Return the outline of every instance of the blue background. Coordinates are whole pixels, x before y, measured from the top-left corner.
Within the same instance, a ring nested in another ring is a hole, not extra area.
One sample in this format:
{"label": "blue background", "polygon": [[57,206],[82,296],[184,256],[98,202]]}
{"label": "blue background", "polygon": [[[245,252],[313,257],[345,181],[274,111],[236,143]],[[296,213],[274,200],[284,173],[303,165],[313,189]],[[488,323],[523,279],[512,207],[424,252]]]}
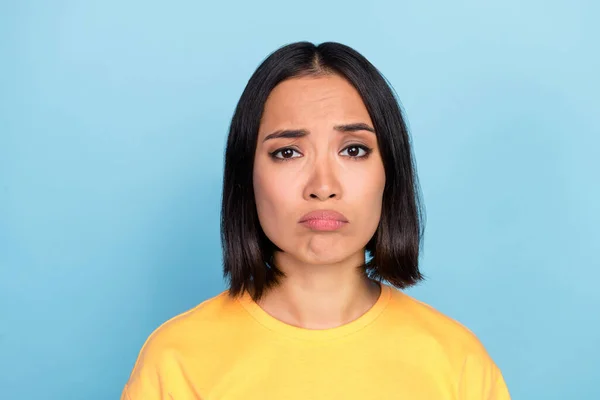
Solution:
{"label": "blue background", "polygon": [[428,218],[421,266],[429,280],[408,292],[465,324],[477,334],[501,368],[514,399],[600,399],[600,295],[599,290],[600,162],[598,4],[591,1],[312,1],[290,3],[274,1],[224,3],[189,1],[106,1],[2,1],[0,11],[0,399],[117,399],[145,339],[161,322],[222,291],[219,219],[223,155],[228,125],[238,98],[253,71],[272,50],[297,40],[345,42],[365,55],[390,80],[401,100],[411,129]]}

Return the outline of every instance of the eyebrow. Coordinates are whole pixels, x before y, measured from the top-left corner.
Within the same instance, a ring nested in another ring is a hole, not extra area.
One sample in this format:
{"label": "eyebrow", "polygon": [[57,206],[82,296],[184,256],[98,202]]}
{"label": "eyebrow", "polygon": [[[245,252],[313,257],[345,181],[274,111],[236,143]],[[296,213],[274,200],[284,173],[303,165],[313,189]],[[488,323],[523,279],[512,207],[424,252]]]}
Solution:
{"label": "eyebrow", "polygon": [[[263,141],[264,142],[271,139],[282,138],[298,138],[306,136],[311,132],[305,129],[293,129],[291,130],[279,130],[272,133],[266,136]],[[346,124],[338,125],[334,126],[334,129],[340,132],[346,132],[367,131],[375,133],[375,129],[365,123],[353,123],[351,124]]]}

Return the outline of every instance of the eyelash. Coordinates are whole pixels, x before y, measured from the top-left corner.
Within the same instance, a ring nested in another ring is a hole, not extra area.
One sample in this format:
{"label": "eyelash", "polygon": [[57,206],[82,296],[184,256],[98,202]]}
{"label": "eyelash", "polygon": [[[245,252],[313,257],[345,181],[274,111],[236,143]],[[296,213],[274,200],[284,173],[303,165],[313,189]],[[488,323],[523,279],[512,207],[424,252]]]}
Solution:
{"label": "eyelash", "polygon": [[[372,152],[372,149],[366,146],[358,144],[352,144],[345,147],[342,151],[355,147],[361,149],[365,151],[365,155],[361,156],[346,156],[354,161],[358,161],[362,160],[367,159]],[[300,153],[300,152],[290,147],[286,147],[275,150],[269,154],[272,159],[276,161],[280,161],[284,162],[289,161],[299,157],[285,158],[276,157],[277,154],[286,150],[291,150]]]}

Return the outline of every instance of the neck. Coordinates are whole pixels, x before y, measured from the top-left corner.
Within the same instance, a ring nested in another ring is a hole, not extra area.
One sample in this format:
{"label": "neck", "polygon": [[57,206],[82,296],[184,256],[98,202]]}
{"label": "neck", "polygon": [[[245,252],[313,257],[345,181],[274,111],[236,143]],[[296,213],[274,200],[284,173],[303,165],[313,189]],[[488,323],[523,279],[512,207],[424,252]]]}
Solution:
{"label": "neck", "polygon": [[276,287],[269,289],[258,303],[267,313],[287,324],[309,329],[325,329],[340,326],[355,320],[369,310],[375,303],[379,297],[381,288],[378,283],[371,280],[357,267],[364,262],[364,251],[335,264],[322,265],[305,264],[284,253],[276,252],[275,257],[275,263],[286,275]]}

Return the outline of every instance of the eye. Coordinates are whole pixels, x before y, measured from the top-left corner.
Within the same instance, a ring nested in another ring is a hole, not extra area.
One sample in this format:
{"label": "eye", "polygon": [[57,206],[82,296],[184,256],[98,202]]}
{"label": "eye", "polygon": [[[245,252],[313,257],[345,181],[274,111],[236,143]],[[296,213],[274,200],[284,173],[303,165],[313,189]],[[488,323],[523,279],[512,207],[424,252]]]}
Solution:
{"label": "eye", "polygon": [[[346,147],[340,154],[355,160],[363,159],[367,158],[372,151],[372,149],[363,145],[354,144]],[[289,147],[287,148],[282,148],[270,153],[269,152],[270,157],[277,161],[286,161],[303,156],[299,151]],[[295,157],[294,153],[297,154]]]}
{"label": "eye", "polygon": [[347,156],[351,157],[352,158],[365,158],[370,154],[372,150],[369,148],[365,146],[361,145],[350,145],[343,150],[342,153],[347,152]]}
{"label": "eye", "polygon": [[298,157],[293,157],[293,154],[296,153],[301,155],[298,151],[292,148],[283,148],[270,153],[271,157],[277,160],[288,160],[293,158],[297,158]]}

